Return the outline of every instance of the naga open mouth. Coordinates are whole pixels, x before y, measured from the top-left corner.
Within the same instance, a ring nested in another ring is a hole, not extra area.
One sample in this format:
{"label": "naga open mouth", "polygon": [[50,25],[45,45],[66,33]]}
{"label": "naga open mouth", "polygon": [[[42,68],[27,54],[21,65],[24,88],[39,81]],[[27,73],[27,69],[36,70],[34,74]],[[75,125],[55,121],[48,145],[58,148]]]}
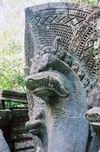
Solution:
{"label": "naga open mouth", "polygon": [[37,120],[36,121],[31,123],[30,121],[26,123],[25,127],[28,129],[26,130],[28,130],[35,135],[37,135],[41,134],[41,130],[42,128],[46,128],[45,124],[42,123],[44,122]]}
{"label": "naga open mouth", "polygon": [[95,107],[87,111],[85,115],[91,125],[98,126],[100,126],[100,107]]}
{"label": "naga open mouth", "polygon": [[69,95],[68,91],[65,87],[65,76],[62,74],[58,72],[54,71],[43,71],[45,72],[36,73],[38,74],[31,75],[28,77],[27,78],[26,82],[26,86],[29,90],[33,91],[34,94],[41,97],[48,96],[54,96],[56,95],[64,98],[68,96]]}

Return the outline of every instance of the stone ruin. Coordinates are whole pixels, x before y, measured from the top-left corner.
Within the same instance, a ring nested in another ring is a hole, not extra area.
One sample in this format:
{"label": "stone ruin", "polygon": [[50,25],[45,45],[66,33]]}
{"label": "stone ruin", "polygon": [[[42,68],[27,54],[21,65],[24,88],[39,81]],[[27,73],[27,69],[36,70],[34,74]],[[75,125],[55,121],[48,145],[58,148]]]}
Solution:
{"label": "stone ruin", "polygon": [[[28,131],[25,127],[25,123],[29,120],[28,114],[28,110],[27,103],[26,93],[22,93],[14,91],[3,90],[1,91],[0,89],[0,152],[36,152],[36,148],[35,150],[36,145],[35,138],[32,137],[34,136],[30,133]],[[17,104],[16,103],[20,105],[19,107],[13,106],[7,107],[7,105],[9,102],[15,104]]]}
{"label": "stone ruin", "polygon": [[[26,9],[26,44],[26,72],[27,78],[26,85],[28,89],[27,91],[27,95],[29,103],[29,110],[30,122],[28,120],[27,109],[15,109],[5,110],[4,106],[4,102],[10,98],[14,101],[19,99],[27,105],[26,97],[21,96],[16,93],[9,91],[4,91],[0,95],[0,151],[5,152],[13,151],[28,152],[62,152],[79,152],[83,151],[90,152],[100,152],[100,74],[99,54],[100,48],[100,12],[98,7],[84,6],[79,6],[75,4],[61,3],[56,3],[54,4],[48,4]],[[25,122],[27,121],[26,127],[25,129]],[[30,132],[28,134],[27,128]]]}
{"label": "stone ruin", "polygon": [[93,110],[87,100],[89,95],[99,80],[100,65],[99,61],[100,55],[100,7],[66,3],[49,3],[42,5],[26,8],[25,14],[26,14],[25,44],[25,51],[26,65],[25,72],[27,77],[26,80],[27,94],[29,110],[29,114],[30,120],[26,124],[26,126],[33,135],[34,137],[38,137],[38,146],[36,152],[93,152],[100,152],[100,108],[96,106]]}
{"label": "stone ruin", "polygon": [[[90,108],[87,101],[88,97],[92,90],[96,85],[98,81],[99,77],[99,61],[100,37],[100,10],[98,7],[88,6],[81,6],[77,4],[63,3],[50,3],[48,4],[32,7],[26,9],[26,18],[25,41],[25,48],[26,66],[25,70],[27,77],[26,79],[27,95],[29,106],[29,114],[30,120],[26,124],[26,126],[30,131],[33,135],[39,137],[39,145],[36,151],[53,152],[92,152],[96,152],[100,150],[100,139],[98,140],[99,136],[100,110],[96,109],[97,110],[92,109],[92,114],[88,109]],[[97,131],[93,130],[96,126]],[[95,140],[91,137],[95,136]]]}

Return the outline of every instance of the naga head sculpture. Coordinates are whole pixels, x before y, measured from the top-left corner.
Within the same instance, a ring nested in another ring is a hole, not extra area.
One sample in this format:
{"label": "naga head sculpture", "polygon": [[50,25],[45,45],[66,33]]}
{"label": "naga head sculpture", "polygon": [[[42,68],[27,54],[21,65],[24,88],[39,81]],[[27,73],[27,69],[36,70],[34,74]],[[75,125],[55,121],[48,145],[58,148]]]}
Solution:
{"label": "naga head sculpture", "polygon": [[34,99],[34,104],[33,108],[34,114],[31,114],[32,117],[31,122],[32,122],[31,129],[34,135],[37,135],[41,140],[43,147],[44,151],[53,152],[84,152],[86,149],[88,137],[88,133],[89,127],[88,123],[84,116],[88,108],[87,99],[87,94],[89,90],[93,88],[97,80],[97,75],[96,71],[98,66],[96,62],[94,50],[94,42],[96,41],[95,37],[97,33],[95,29],[96,28],[95,19],[97,11],[93,12],[93,9],[85,10],[85,7],[82,8],[77,5],[72,5],[68,3],[51,3],[53,4],[48,4],[34,7],[26,9],[26,65],[30,67],[30,71],[26,79],[26,86],[29,91],[28,95],[31,94]]}

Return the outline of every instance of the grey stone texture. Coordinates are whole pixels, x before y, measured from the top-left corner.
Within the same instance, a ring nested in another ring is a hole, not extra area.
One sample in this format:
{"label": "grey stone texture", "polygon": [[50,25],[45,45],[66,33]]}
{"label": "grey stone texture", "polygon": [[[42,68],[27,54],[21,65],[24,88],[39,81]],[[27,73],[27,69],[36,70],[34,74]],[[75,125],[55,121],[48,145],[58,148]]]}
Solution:
{"label": "grey stone texture", "polygon": [[10,152],[10,150],[8,145],[3,135],[3,133],[1,129],[0,130],[0,152]]}
{"label": "grey stone texture", "polygon": [[[84,116],[89,107],[87,100],[87,97],[96,85],[99,77],[99,59],[98,55],[100,46],[99,43],[99,35],[98,20],[100,20],[100,10],[98,7],[88,6],[76,4],[64,3],[48,3],[48,4],[31,7],[26,9],[26,18],[25,41],[25,48],[26,66],[25,70],[27,78],[26,77],[27,96],[29,107],[29,114],[30,120],[27,124],[27,126],[34,136],[38,136],[41,141],[41,143],[38,149],[45,152],[87,152],[91,149],[91,152],[97,150],[94,148],[90,148],[90,147],[88,139],[92,140],[91,135],[89,124],[92,127]],[[90,142],[94,144],[95,146],[95,142]],[[98,44],[97,46],[94,44]]]}

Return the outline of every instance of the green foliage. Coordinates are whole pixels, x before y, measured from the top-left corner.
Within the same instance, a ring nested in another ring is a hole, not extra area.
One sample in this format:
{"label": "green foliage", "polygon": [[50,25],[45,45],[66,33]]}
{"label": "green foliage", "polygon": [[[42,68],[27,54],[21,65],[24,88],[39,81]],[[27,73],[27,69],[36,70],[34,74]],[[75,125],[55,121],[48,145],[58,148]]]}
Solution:
{"label": "green foliage", "polygon": [[75,0],[73,1],[81,4],[82,3],[94,5],[98,5],[100,2],[100,0]]}
{"label": "green foliage", "polygon": [[17,90],[21,91],[25,90],[24,79],[24,74],[23,70],[24,66],[24,55],[21,43],[17,40],[14,40],[14,39],[9,32],[5,32],[1,34],[0,37],[1,48],[0,49],[0,89],[6,89]]}
{"label": "green foliage", "polygon": [[18,108],[23,108],[27,107],[27,104],[21,104],[23,103],[18,104],[16,101],[16,103],[11,101],[10,99],[9,101],[5,102],[5,109],[9,109]]}

